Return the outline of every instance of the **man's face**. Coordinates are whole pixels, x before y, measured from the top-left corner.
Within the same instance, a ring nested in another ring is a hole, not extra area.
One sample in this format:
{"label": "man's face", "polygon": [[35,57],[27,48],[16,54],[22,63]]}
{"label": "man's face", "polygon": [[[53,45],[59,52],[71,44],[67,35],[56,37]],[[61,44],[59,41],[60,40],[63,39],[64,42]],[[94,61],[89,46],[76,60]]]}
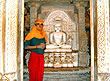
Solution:
{"label": "man's face", "polygon": [[37,30],[41,31],[43,28],[43,23],[35,23],[35,25],[37,29]]}

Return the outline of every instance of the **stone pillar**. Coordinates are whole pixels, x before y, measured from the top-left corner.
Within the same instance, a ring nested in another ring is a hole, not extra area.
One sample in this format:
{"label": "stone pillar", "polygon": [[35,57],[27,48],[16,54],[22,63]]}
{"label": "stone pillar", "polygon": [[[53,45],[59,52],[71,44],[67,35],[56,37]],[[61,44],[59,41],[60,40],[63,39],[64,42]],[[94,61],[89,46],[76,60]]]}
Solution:
{"label": "stone pillar", "polygon": [[[79,2],[81,3],[76,3],[76,6],[78,10],[78,30],[79,34],[78,32],[79,38],[79,66],[88,66],[89,65],[88,61],[89,63],[89,59],[88,48],[87,43],[88,45],[88,41],[85,29],[85,3],[83,2]],[[85,58],[85,59],[84,60],[84,58]]]}
{"label": "stone pillar", "polygon": [[109,18],[109,9],[110,11],[109,6],[109,0],[96,0],[97,4],[96,2],[97,8],[96,10],[97,14],[97,74],[98,80],[96,81],[110,81],[110,33]]}
{"label": "stone pillar", "polygon": [[[22,1],[18,0],[14,1],[16,0],[10,0],[6,1],[4,0],[0,0],[0,37],[1,35],[0,40],[0,81],[18,81],[17,77],[18,73],[18,60],[17,58],[19,54],[18,53],[18,12],[19,14],[18,10],[19,6],[18,7],[19,3],[17,2],[21,2],[22,4]],[[20,18],[23,20],[23,17]],[[21,3],[20,6],[22,6]],[[20,22],[20,23],[24,24],[21,22]],[[21,79],[20,81],[22,81]]]}
{"label": "stone pillar", "polygon": [[38,17],[38,12],[37,11],[40,6],[40,4],[38,3],[31,3],[30,6],[30,29],[33,27],[34,23],[34,22]]}
{"label": "stone pillar", "polygon": [[1,35],[0,40],[0,81],[1,79],[1,78],[4,73],[4,40],[3,42],[4,38],[4,32],[5,34],[4,30],[5,32],[5,26],[4,28],[5,24],[3,23],[5,20],[5,16],[4,18],[5,14],[4,15],[5,11],[4,9],[5,7],[5,1],[3,0],[0,1],[3,3],[0,3],[0,37]]}
{"label": "stone pillar", "polygon": [[97,64],[97,51],[96,53],[97,50],[97,46],[96,48],[97,43],[96,39],[97,39],[96,35],[97,37],[97,33],[93,33],[97,30],[96,22],[97,24],[96,19],[96,0],[90,0],[90,36],[91,40],[90,38],[91,42],[90,40],[91,45],[90,43],[91,47],[90,45],[91,49],[91,81],[97,81],[97,68],[96,70]]}

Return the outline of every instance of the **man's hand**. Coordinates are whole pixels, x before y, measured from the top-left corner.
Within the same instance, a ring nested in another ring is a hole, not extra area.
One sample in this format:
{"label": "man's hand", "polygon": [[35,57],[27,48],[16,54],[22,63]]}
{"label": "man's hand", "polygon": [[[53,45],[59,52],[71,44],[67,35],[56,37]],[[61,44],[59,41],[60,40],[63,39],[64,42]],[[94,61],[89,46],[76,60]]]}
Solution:
{"label": "man's hand", "polygon": [[39,48],[44,49],[46,46],[46,44],[42,43],[36,47]]}

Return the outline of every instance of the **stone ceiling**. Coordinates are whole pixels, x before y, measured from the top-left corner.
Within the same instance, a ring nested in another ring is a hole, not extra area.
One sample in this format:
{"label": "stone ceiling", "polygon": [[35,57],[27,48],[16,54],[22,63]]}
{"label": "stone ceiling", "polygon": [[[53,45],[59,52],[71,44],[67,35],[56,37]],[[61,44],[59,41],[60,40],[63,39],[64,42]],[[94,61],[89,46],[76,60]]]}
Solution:
{"label": "stone ceiling", "polygon": [[29,2],[27,1],[32,2],[30,1],[35,2],[41,2],[39,1],[46,2],[78,2],[82,1],[80,2],[87,1],[91,1],[89,0],[24,0],[25,2]]}
{"label": "stone ceiling", "polygon": [[[33,3],[37,3],[42,5],[43,6],[49,6],[47,5],[52,6],[60,6],[58,5],[63,6],[67,6],[74,5],[76,3],[82,2],[86,3],[87,2],[88,3],[90,1],[88,0],[25,0],[25,2]],[[87,5],[86,6],[87,8]],[[88,5],[88,6],[89,6],[90,5]]]}
{"label": "stone ceiling", "polygon": [[89,0],[24,0],[27,1],[53,1],[51,2],[58,1],[63,2],[67,2],[70,1],[68,2],[73,1],[91,1]]}

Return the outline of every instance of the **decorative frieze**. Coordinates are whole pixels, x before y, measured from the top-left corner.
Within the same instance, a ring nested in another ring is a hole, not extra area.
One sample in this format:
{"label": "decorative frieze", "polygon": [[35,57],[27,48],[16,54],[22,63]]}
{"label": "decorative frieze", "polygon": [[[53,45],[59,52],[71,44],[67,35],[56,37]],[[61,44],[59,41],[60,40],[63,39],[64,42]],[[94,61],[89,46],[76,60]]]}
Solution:
{"label": "decorative frieze", "polygon": [[45,52],[44,57],[45,55],[45,67],[75,67],[76,66],[77,68],[78,64],[78,53],[73,53],[71,49],[46,49]]}
{"label": "decorative frieze", "polygon": [[71,19],[72,20],[74,21],[74,6],[42,6],[41,8],[42,12],[41,13],[41,17],[44,19],[54,11],[59,10],[60,11],[64,11]]}

